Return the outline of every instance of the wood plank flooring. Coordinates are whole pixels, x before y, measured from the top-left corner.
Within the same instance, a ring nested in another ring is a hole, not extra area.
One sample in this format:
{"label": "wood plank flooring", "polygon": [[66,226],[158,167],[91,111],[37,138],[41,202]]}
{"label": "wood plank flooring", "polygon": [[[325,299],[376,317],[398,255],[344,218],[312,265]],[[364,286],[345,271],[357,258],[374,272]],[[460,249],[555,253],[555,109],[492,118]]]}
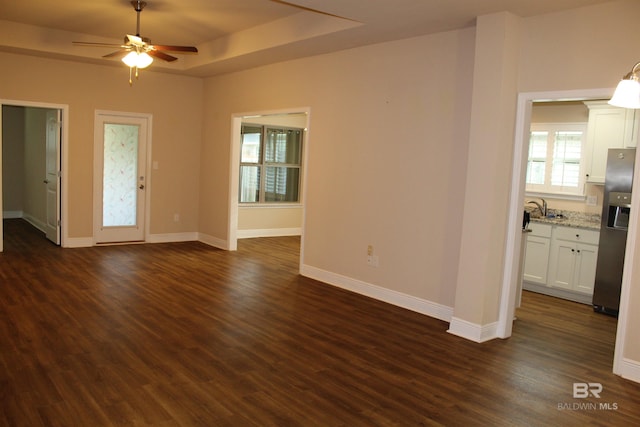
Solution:
{"label": "wood plank flooring", "polygon": [[[5,251],[0,257],[0,426],[594,426],[640,426],[640,385],[611,374],[616,320],[593,312],[590,307],[526,292],[511,339],[476,344],[447,333],[443,322],[298,276],[299,238],[241,239],[238,252],[224,252],[196,242],[73,249],[57,248],[21,220],[5,220]],[[573,399],[574,382],[602,383],[601,398]]]}

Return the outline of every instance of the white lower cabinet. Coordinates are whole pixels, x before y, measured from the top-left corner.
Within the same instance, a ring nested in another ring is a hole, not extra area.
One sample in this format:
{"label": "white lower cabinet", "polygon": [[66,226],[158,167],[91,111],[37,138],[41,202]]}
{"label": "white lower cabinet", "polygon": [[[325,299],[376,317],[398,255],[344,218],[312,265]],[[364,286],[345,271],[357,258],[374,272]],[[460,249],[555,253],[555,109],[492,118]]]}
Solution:
{"label": "white lower cabinet", "polygon": [[534,223],[530,223],[528,227],[532,230],[527,236],[526,248],[523,275],[523,279],[528,282],[546,285],[547,281],[548,268],[550,249],[550,241],[552,226],[547,224]]}
{"label": "white lower cabinet", "polygon": [[591,295],[594,287],[599,235],[598,231],[589,230],[558,226],[553,227],[549,260],[548,286]]}

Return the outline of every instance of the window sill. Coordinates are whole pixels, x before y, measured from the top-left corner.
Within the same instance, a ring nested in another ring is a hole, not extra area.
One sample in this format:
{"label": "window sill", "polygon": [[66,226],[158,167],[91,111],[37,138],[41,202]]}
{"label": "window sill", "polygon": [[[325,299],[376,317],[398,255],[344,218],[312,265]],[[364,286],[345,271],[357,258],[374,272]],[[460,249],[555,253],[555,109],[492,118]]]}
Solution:
{"label": "window sill", "polygon": [[575,201],[586,201],[586,195],[565,194],[559,193],[555,193],[533,192],[525,191],[525,197],[542,197],[546,199],[557,199]]}
{"label": "window sill", "polygon": [[303,205],[300,203],[239,203],[239,208],[243,209],[245,208],[249,209],[262,208],[271,208],[269,209],[278,208],[285,208],[289,209],[296,208],[302,208]]}

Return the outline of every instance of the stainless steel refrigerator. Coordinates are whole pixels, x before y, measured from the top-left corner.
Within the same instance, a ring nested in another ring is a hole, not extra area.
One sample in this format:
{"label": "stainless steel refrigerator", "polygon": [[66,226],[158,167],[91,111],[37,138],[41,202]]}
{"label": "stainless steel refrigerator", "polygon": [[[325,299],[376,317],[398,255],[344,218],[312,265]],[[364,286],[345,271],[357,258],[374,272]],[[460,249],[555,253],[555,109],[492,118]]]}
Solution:
{"label": "stainless steel refrigerator", "polygon": [[605,182],[602,215],[594,291],[593,296],[593,307],[595,311],[613,315],[618,315],[628,225],[631,202],[634,163],[636,149],[609,149],[608,153]]}

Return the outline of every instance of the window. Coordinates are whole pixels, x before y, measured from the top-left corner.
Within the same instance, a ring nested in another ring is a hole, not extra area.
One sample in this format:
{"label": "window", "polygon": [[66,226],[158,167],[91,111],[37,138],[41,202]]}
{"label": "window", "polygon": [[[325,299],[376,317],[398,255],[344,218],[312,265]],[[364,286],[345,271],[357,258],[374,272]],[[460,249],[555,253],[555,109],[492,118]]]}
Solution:
{"label": "window", "polygon": [[586,124],[552,123],[554,124],[534,124],[531,128],[526,180],[526,190],[530,192],[563,194],[568,195],[583,195],[584,189],[584,174],[582,173],[586,130]]}
{"label": "window", "polygon": [[239,203],[296,203],[300,201],[300,177],[303,136],[303,129],[243,124],[242,126]]}

